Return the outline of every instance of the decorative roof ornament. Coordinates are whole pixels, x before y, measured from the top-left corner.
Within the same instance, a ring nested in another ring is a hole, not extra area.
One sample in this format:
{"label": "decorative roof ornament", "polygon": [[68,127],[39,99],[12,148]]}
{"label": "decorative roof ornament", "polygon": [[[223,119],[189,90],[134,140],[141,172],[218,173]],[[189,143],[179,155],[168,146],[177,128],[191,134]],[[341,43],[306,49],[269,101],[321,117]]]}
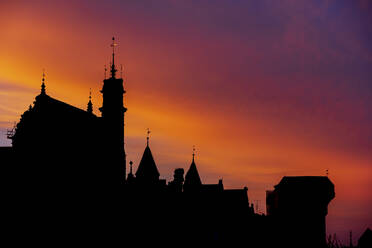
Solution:
{"label": "decorative roof ornament", "polygon": [[115,37],[112,37],[112,44],[109,46],[111,46],[113,50],[112,53],[112,57],[111,72],[111,77],[114,78],[115,78],[116,73],[117,71],[115,67],[114,59],[115,55],[115,48],[118,44],[115,41]]}
{"label": "decorative roof ornament", "polygon": [[149,137],[150,133],[151,133],[149,128],[147,128],[147,146],[149,146]]}
{"label": "decorative roof ornament", "polygon": [[129,162],[130,166],[130,174],[134,174],[132,172],[133,162],[131,161]]}
{"label": "decorative roof ornament", "polygon": [[196,149],[195,150],[195,145],[193,145],[193,149],[192,158],[192,162],[194,162],[195,153]]}
{"label": "decorative roof ornament", "polygon": [[41,94],[44,95],[46,94],[46,90],[44,89],[46,88],[45,83],[45,69],[43,69],[42,80],[41,90]]}
{"label": "decorative roof ornament", "polygon": [[89,113],[93,113],[93,105],[91,101],[91,87],[90,89],[89,96],[89,100],[87,106],[87,112]]}

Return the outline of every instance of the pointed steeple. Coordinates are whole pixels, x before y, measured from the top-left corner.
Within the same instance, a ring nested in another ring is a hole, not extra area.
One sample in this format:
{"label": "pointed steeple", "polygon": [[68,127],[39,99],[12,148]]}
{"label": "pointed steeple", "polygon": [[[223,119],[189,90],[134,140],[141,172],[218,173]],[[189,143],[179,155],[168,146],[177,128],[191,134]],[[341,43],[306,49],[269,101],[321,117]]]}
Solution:
{"label": "pointed steeple", "polygon": [[116,38],[112,37],[112,42],[111,46],[113,50],[112,55],[111,73],[111,77],[114,78],[115,78],[117,70],[115,66],[115,48],[117,45],[116,41],[115,43],[115,39]]}
{"label": "pointed steeple", "polygon": [[[147,139],[147,145],[145,149],[141,160],[137,170],[136,173],[136,178],[142,182],[151,183],[157,182],[159,179],[160,174],[158,170],[155,162],[150,149],[148,141],[148,136]],[[149,130],[148,133],[149,135]]]}
{"label": "pointed steeple", "polygon": [[45,69],[43,69],[42,79],[41,90],[41,95],[46,95],[46,92],[45,87],[46,89],[45,82]]}
{"label": "pointed steeple", "polygon": [[192,189],[198,189],[202,184],[197,168],[195,162],[195,147],[193,147],[192,162],[189,169],[186,174],[185,179],[184,186],[185,190]]}
{"label": "pointed steeple", "polygon": [[93,105],[91,101],[91,90],[90,88],[89,96],[89,100],[87,106],[87,112],[92,114],[93,112]]}

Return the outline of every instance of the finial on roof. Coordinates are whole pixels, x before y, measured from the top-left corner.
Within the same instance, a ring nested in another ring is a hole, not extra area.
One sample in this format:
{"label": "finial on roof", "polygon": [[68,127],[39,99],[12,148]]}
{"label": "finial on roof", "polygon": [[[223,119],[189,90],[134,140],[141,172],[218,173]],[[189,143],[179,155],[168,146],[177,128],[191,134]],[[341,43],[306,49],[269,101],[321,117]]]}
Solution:
{"label": "finial on roof", "polygon": [[93,113],[93,105],[91,101],[91,87],[90,89],[89,96],[89,100],[87,106],[87,112],[89,113]]}
{"label": "finial on roof", "polygon": [[45,85],[45,69],[43,69],[42,80],[41,90],[41,94],[45,95],[46,94]]}
{"label": "finial on roof", "polygon": [[112,42],[111,46],[113,50],[112,53],[112,58],[111,73],[111,77],[114,78],[115,78],[116,71],[117,71],[115,67],[114,59],[115,55],[115,48],[117,45],[117,43],[115,41],[115,37],[112,37]]}
{"label": "finial on roof", "polygon": [[122,78],[123,72],[123,67],[121,63],[120,68],[120,78]]}
{"label": "finial on roof", "polygon": [[328,178],[329,174],[329,169],[326,169],[326,175]]}
{"label": "finial on roof", "polygon": [[192,156],[192,160],[194,163],[195,151],[195,145],[193,145],[193,151]]}
{"label": "finial on roof", "polygon": [[108,78],[107,77],[107,68],[105,63],[104,68],[104,79]]}
{"label": "finial on roof", "polygon": [[131,161],[129,162],[130,166],[130,174],[132,174],[132,168],[133,162]]}
{"label": "finial on roof", "polygon": [[149,146],[149,137],[150,133],[151,133],[149,128],[147,128],[147,146]]}

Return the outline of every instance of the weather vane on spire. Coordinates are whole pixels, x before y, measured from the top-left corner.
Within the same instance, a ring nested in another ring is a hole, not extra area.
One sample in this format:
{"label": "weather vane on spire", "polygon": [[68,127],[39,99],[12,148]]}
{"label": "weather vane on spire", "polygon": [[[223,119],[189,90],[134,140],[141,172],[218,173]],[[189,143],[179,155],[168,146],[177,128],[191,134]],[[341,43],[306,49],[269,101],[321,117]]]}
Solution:
{"label": "weather vane on spire", "polygon": [[112,78],[115,78],[116,71],[117,71],[115,67],[114,60],[115,52],[115,48],[118,44],[115,41],[115,37],[112,37],[112,42],[111,46],[113,50],[112,53],[112,59],[111,70]]}
{"label": "weather vane on spire", "polygon": [[147,146],[149,146],[149,137],[150,133],[151,133],[149,128],[147,128]]}

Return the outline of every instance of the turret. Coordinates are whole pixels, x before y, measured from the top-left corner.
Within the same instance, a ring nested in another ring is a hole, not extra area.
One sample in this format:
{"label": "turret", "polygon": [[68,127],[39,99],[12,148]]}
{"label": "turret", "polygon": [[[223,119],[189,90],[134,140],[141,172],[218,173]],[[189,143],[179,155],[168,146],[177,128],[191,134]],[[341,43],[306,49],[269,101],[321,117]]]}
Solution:
{"label": "turret", "polygon": [[201,187],[202,183],[196,166],[195,161],[195,148],[193,148],[192,161],[192,162],[188,171],[187,172],[185,177],[184,188],[185,191],[190,191],[199,190]]}
{"label": "turret", "polygon": [[103,95],[103,103],[100,109],[104,123],[105,133],[107,148],[108,160],[112,169],[110,173],[113,177],[114,183],[118,182],[122,183],[125,181],[126,169],[126,155],[124,145],[124,115],[127,110],[124,106],[123,100],[123,96],[125,92],[122,78],[116,78],[115,55],[115,47],[118,45],[115,43],[115,39],[113,36],[111,46],[113,50],[112,54],[111,73],[111,77],[107,79],[105,77],[104,82],[101,92]]}

